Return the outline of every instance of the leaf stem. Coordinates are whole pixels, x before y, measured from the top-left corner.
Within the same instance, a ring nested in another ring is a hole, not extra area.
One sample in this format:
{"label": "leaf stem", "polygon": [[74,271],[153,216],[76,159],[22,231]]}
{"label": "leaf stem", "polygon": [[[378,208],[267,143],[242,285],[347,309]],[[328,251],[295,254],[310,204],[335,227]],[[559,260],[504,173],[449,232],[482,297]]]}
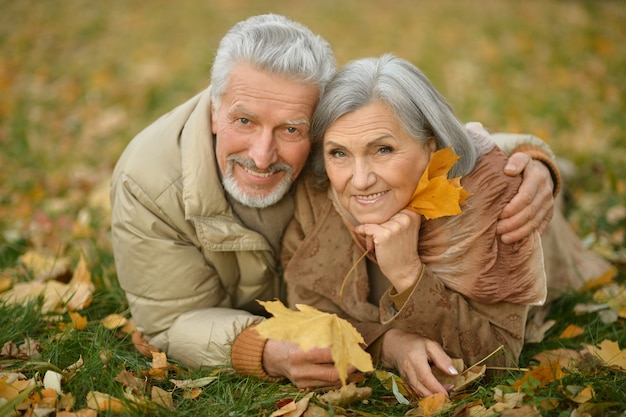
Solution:
{"label": "leaf stem", "polygon": [[504,348],[504,344],[503,346],[502,344],[492,352],[490,353],[484,358],[477,362],[471,366],[467,367],[461,374],[462,375],[468,372],[470,369],[483,363],[489,359]]}
{"label": "leaf stem", "polygon": [[344,278],[341,285],[339,295],[339,299],[341,302],[343,295],[343,291],[347,282],[349,277],[356,267],[359,262],[366,256],[369,251],[367,249],[357,260],[352,266]]}

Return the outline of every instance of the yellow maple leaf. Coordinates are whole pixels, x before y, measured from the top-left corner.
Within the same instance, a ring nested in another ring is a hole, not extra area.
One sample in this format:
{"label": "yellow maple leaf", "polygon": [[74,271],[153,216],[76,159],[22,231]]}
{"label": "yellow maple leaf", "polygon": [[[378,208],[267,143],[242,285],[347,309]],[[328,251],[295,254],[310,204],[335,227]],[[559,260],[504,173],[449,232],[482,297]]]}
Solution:
{"label": "yellow maple leaf", "polygon": [[577,403],[582,404],[586,403],[592,400],[596,396],[595,391],[592,386],[588,385],[585,387],[567,386],[565,393],[568,398],[573,401]]}
{"label": "yellow maple leaf", "polygon": [[122,327],[126,324],[128,320],[123,316],[119,314],[110,314],[100,321],[104,327],[110,330],[114,330],[120,327]]}
{"label": "yellow maple leaf", "polygon": [[296,305],[299,311],[290,310],[278,301],[258,301],[273,317],[257,325],[256,329],[262,337],[291,342],[297,344],[304,352],[314,348],[320,348],[331,347],[331,352],[335,367],[344,386],[346,385],[347,371],[348,366],[352,365],[362,372],[374,371],[370,355],[362,349],[361,344],[365,343],[362,337],[350,323],[334,314],[322,312],[312,307],[300,304]]}
{"label": "yellow maple leaf", "polygon": [[447,175],[449,171],[460,157],[453,152],[451,146],[438,151],[433,154],[427,167],[422,175],[409,203],[408,207],[415,209],[418,213],[423,215],[427,219],[432,219],[440,217],[456,215],[462,212],[461,208],[469,194],[460,184],[460,178],[448,179]]}
{"label": "yellow maple leaf", "polygon": [[617,342],[608,340],[603,340],[598,347],[591,345],[585,345],[586,349],[594,356],[601,360],[605,365],[618,370],[622,372],[626,372],[626,350],[621,350]]}

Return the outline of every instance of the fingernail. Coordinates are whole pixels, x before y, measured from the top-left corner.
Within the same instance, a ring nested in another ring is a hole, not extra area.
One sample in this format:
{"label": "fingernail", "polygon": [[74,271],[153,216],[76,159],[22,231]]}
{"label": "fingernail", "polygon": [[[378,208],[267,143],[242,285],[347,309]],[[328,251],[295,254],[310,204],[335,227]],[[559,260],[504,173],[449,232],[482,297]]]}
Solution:
{"label": "fingernail", "polygon": [[452,366],[451,365],[448,369],[449,373],[453,375],[458,375],[458,372],[456,368]]}
{"label": "fingernail", "polygon": [[508,163],[506,164],[504,169],[507,170],[513,171],[517,168],[516,167],[514,164]]}
{"label": "fingernail", "polygon": [[449,392],[453,391],[455,387],[455,385],[453,384],[449,384],[445,386],[446,390]]}

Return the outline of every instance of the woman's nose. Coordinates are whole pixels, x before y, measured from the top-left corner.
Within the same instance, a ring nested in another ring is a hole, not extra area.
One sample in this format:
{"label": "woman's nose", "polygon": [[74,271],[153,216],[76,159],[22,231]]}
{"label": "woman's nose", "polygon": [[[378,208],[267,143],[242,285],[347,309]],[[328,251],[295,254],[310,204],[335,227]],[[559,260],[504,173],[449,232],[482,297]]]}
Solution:
{"label": "woman's nose", "polygon": [[376,181],[376,176],[368,162],[363,160],[357,160],[354,166],[352,180],[352,185],[356,188],[354,189],[364,190],[373,185]]}

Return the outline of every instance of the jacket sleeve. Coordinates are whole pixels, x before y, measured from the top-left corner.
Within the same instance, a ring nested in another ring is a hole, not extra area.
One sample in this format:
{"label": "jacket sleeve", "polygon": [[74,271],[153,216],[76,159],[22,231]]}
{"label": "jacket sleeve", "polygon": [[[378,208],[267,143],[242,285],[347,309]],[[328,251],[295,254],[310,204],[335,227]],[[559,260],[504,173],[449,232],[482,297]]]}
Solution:
{"label": "jacket sleeve", "polygon": [[490,135],[498,146],[506,155],[510,156],[517,152],[522,152],[527,154],[533,159],[541,162],[549,169],[553,182],[553,195],[557,197],[562,185],[562,181],[560,172],[556,163],[556,158],[552,150],[548,144],[536,136],[529,134],[497,133]]}
{"label": "jacket sleeve", "polygon": [[263,319],[245,311],[232,309],[230,298],[224,290],[214,269],[206,261],[201,250],[193,240],[193,227],[185,219],[182,207],[179,213],[167,213],[162,210],[161,200],[177,201],[176,190],[171,187],[154,199],[150,198],[135,181],[122,172],[113,177],[111,194],[112,208],[112,242],[119,282],[126,295],[132,315],[138,328],[152,345],[164,351],[171,357],[193,367],[229,364],[231,344],[237,335],[248,326]]}
{"label": "jacket sleeve", "polygon": [[491,366],[513,366],[522,349],[528,306],[503,302],[487,304],[473,300],[447,288],[430,270],[427,265],[423,267],[421,276],[417,284],[411,288],[405,296],[405,300],[397,300],[404,294],[394,295],[389,290],[380,300],[381,322],[406,331],[419,334],[441,344],[444,350],[452,357],[462,358],[465,364],[469,366],[483,359],[503,344],[506,351],[494,356],[486,363]]}

